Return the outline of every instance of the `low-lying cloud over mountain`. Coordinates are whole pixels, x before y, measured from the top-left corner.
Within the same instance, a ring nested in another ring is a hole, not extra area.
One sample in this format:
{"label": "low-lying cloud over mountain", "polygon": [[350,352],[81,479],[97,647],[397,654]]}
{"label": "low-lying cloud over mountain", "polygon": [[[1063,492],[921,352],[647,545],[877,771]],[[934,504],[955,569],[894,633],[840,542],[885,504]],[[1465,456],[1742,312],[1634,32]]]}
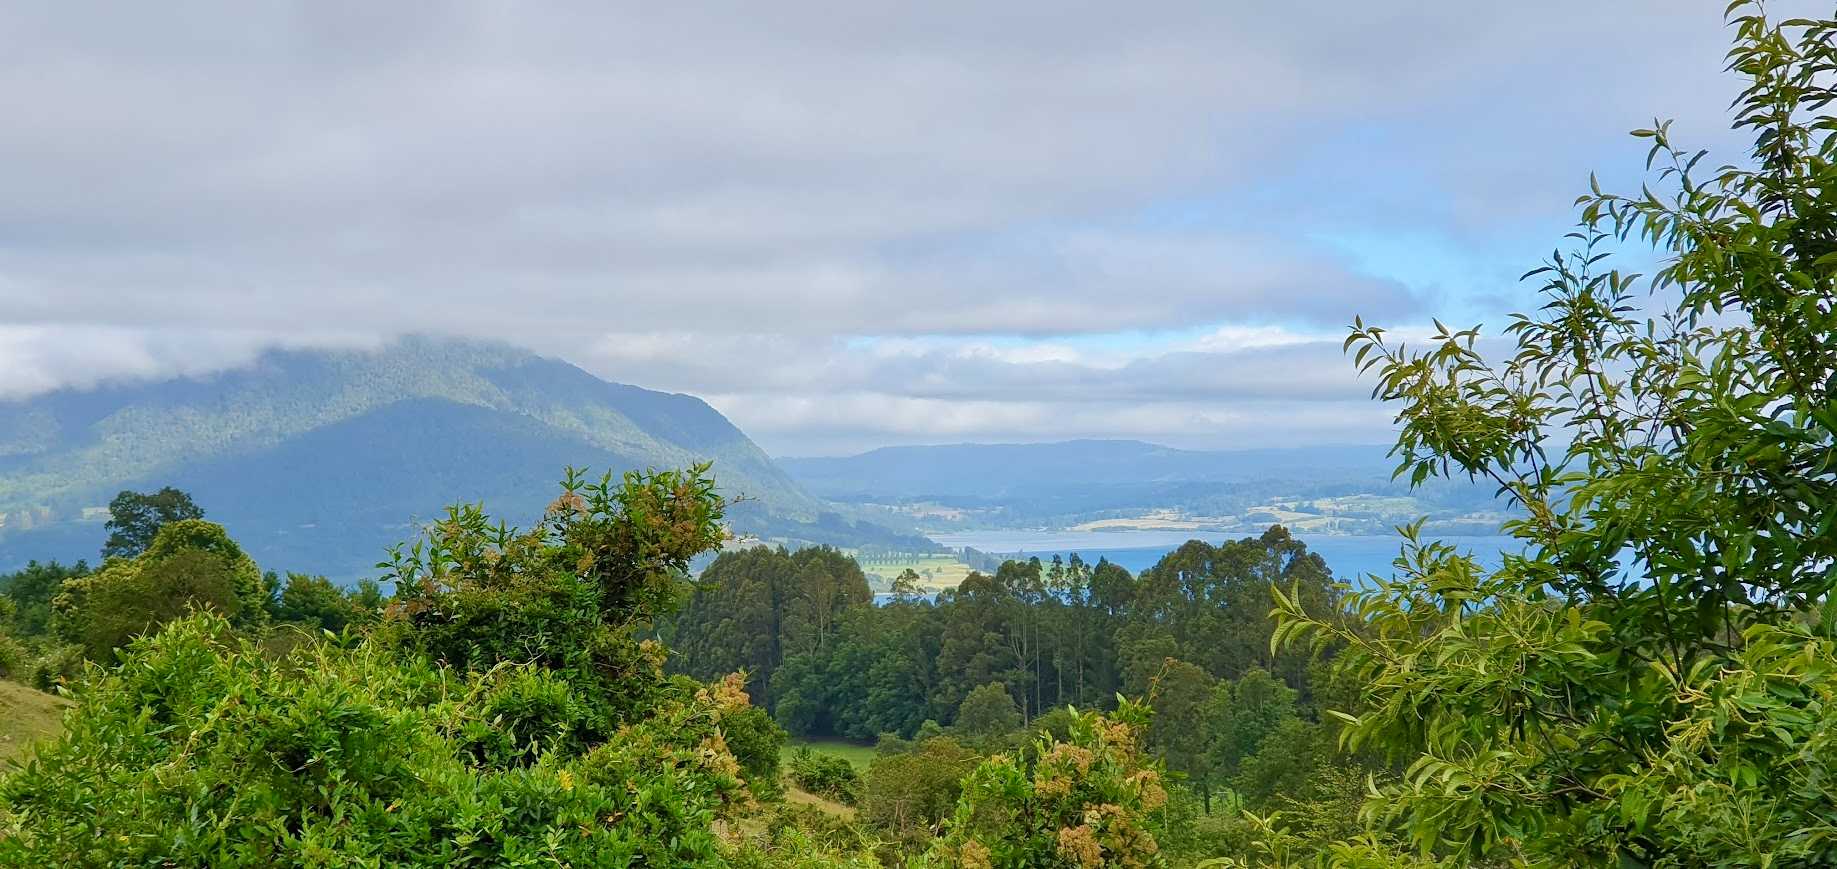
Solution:
{"label": "low-lying cloud over mountain", "polygon": [[[1409,327],[1434,314],[1492,319],[1525,298],[1513,282],[1568,226],[1570,201],[1594,169],[1610,184],[1635,181],[1642,152],[1622,135],[1655,115],[1678,117],[1681,139],[1727,147],[1718,6],[1669,0],[1497,7],[1441,0],[1424,4],[773,4],[348,5],[179,3],[94,14],[69,4],[25,3],[0,11],[0,107],[12,122],[0,152],[0,395],[230,367],[268,347],[370,344],[410,331],[490,336],[563,357],[613,379],[703,394],[776,452],[839,452],[890,441],[1130,435],[1197,447],[1382,438],[1383,415],[1365,407],[1333,334],[1356,313]],[[1233,344],[1263,330],[1284,340]]]}

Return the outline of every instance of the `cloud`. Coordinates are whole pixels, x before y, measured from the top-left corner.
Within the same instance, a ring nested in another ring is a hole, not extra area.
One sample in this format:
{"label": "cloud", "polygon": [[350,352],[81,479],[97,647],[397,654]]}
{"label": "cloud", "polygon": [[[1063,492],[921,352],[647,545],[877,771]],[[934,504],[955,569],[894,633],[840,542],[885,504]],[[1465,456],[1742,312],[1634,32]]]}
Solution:
{"label": "cloud", "polygon": [[110,326],[69,326],[49,327],[0,325],[0,400],[16,399],[60,388],[88,388],[110,382],[169,377],[195,377],[252,363],[262,351],[275,348],[367,347],[377,344],[377,336],[320,332],[272,333],[177,329],[149,330]]}
{"label": "cloud", "polygon": [[1510,282],[1567,227],[1570,201],[1591,168],[1627,181],[1641,153],[1622,134],[1658,113],[1707,143],[1730,146],[1721,111],[1738,84],[1719,73],[1725,38],[1716,4],[1652,0],[1604,5],[1568,0],[1508,10],[1446,0],[1411,4],[1024,3],[526,4],[475,0],[440,4],[171,3],[94,15],[64,3],[11,4],[0,15],[8,51],[0,92],[0,344],[0,395],[233,366],[262,346],[372,340],[413,331],[497,337],[571,359],[617,379],[705,394],[786,449],[845,440],[837,406],[913,426],[862,425],[859,438],[907,439],[1051,430],[1050,419],[1091,434],[1342,432],[1344,416],[1319,412],[1363,393],[1327,344],[1354,313],[1406,323],[1449,310],[1489,314],[1521,297]]}
{"label": "cloud", "polygon": [[758,335],[723,338],[683,334],[616,336],[578,357],[588,369],[610,379],[697,392],[738,422],[768,449],[783,454],[849,452],[893,442],[1011,441],[1126,436],[1203,449],[1277,444],[1376,443],[1389,441],[1392,410],[1375,404],[1343,352],[1340,338],[1267,329],[1221,329],[1190,337],[1145,337],[1127,346],[1021,343],[1010,346],[973,338],[940,338],[812,345],[799,337]]}
{"label": "cloud", "polygon": [[854,453],[889,443],[1020,442],[1115,436],[1119,433],[1177,447],[1224,448],[1278,445],[1328,445],[1387,442],[1389,414],[1367,401],[1303,407],[1280,402],[1251,402],[1224,406],[1201,402],[1150,401],[1061,403],[1041,401],[949,401],[862,392],[786,400],[760,400],[755,395],[711,396],[711,401],[733,417],[751,419],[750,434],[770,451],[780,455],[817,455]]}

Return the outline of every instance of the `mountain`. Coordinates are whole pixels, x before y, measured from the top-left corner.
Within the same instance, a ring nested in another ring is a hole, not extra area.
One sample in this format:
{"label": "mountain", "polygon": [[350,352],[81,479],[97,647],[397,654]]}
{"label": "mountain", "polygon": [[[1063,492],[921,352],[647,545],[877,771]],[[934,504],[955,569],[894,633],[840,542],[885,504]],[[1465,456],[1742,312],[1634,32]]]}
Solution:
{"label": "mountain", "polygon": [[492,514],[526,524],[539,516],[568,465],[603,471],[681,467],[708,460],[724,493],[745,499],[729,514],[736,532],[791,543],[923,545],[921,540],[846,518],[788,478],[745,434],[701,399],[604,381],[572,365],[495,343],[409,337],[377,350],[269,352],[247,367],[211,376],[63,391],[0,404],[0,570],[32,559],[95,557],[103,537],[100,508],[118,491],[174,485],[187,491],[266,567],[347,578],[369,574],[390,544],[406,540],[450,503],[483,501]]}
{"label": "mountain", "polygon": [[970,496],[992,498],[1022,497],[1056,490],[1119,486],[1161,486],[1172,483],[1240,482],[1275,477],[1306,479],[1386,478],[1392,465],[1385,460],[1386,447],[1367,446],[1219,451],[1182,450],[1135,440],[1074,440],[1061,442],[1016,444],[969,444],[887,447],[848,457],[779,459],[780,466],[812,492],[828,498],[854,499],[869,496],[908,498]]}
{"label": "mountain", "polygon": [[[1415,490],[1390,479],[1394,465],[1385,446],[1332,446],[1219,451],[1182,450],[1134,440],[1075,440],[1066,442],[888,447],[849,457],[778,459],[779,466],[814,495],[913,520],[932,533],[991,527],[1063,527],[1103,521],[1151,517],[1182,522],[1205,518],[1267,524],[1270,516],[1298,522],[1301,514],[1344,517],[1324,524],[1342,531],[1372,528],[1382,531],[1421,515],[1449,521],[1494,510],[1490,490],[1464,481],[1433,481]],[[1496,532],[1498,518],[1484,514],[1473,521]]]}

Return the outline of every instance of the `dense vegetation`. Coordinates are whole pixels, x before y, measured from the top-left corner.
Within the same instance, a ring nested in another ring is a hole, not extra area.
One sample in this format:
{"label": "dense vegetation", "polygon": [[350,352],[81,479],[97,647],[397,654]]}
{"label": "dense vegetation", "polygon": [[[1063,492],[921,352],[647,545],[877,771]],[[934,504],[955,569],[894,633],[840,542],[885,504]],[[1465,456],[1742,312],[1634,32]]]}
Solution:
{"label": "dense vegetation", "polygon": [[[1735,110],[1756,141],[1752,165],[1699,172],[1702,155],[1677,150],[1664,123],[1643,131],[1657,175],[1637,199],[1590,190],[1577,246],[1534,273],[1548,301],[1509,325],[1510,357],[1486,360],[1476,330],[1444,329],[1422,348],[1359,322],[1346,347],[1398,411],[1400,476],[1484,479],[1523,512],[1509,527],[1525,548],[1491,570],[1408,527],[1394,574],[1348,588],[1284,529],[1215,546],[1194,541],[1137,577],[1111,564],[1009,562],[928,600],[904,577],[887,605],[874,606],[859,566],[832,549],[725,552],[695,581],[687,565],[721,543],[724,505],[703,468],[587,481],[572,473],[536,528],[518,532],[459,507],[387,562],[387,583],[346,592],[311,577],[264,575],[222,528],[192,516],[156,522],[145,550],[89,566],[35,565],[3,579],[6,669],[75,697],[63,731],[0,781],[0,863],[8,865],[704,865],[843,867],[1350,866],[1821,866],[1837,862],[1837,359],[1837,127],[1823,111],[1837,96],[1837,20],[1771,22],[1737,1],[1730,67],[1750,82]],[[875,740],[868,768],[784,745],[789,731]],[[1638,238],[1667,253],[1643,303],[1634,277],[1609,267],[1614,246]]]}
{"label": "dense vegetation", "polygon": [[741,669],[750,675],[749,690],[794,735],[832,735],[871,742],[884,734],[913,739],[930,721],[986,746],[1053,709],[1111,707],[1118,693],[1136,697],[1152,694],[1165,722],[1150,733],[1207,794],[1213,766],[1199,758],[1211,749],[1201,719],[1210,707],[1226,715],[1233,704],[1210,699],[1241,680],[1287,683],[1291,705],[1313,695],[1305,652],[1271,653],[1270,592],[1285,587],[1317,607],[1332,607],[1336,594],[1327,565],[1279,527],[1261,536],[1215,545],[1193,540],[1138,577],[1110,563],[1009,561],[992,575],[974,573],[958,587],[927,599],[897,583],[893,601],[874,606],[858,566],[834,551],[818,548],[793,553],[762,548],[722,554],[703,574],[673,630],[679,668],[702,679]]}
{"label": "dense vegetation", "polygon": [[[101,581],[184,597],[203,609],[125,643],[114,666],[91,669],[75,690],[80,703],[63,734],[0,784],[5,809],[0,861],[12,865],[341,863],[663,865],[715,859],[714,818],[750,801],[742,775],[775,776],[778,746],[734,679],[709,685],[663,675],[663,649],[636,636],[664,603],[690,558],[718,542],[722,503],[704,474],[636,475],[590,484],[573,475],[540,526],[523,533],[490,524],[478,509],[457,509],[390,565],[396,594],[368,633],[282,635],[265,629],[240,596],[263,585],[245,556],[213,524],[187,519],[162,526],[146,554],[64,582],[57,610],[92,623],[99,613],[132,609],[96,592]],[[197,571],[159,570],[168,560],[196,558]],[[296,604],[318,584],[296,580]],[[764,726],[767,739],[745,738]]]}

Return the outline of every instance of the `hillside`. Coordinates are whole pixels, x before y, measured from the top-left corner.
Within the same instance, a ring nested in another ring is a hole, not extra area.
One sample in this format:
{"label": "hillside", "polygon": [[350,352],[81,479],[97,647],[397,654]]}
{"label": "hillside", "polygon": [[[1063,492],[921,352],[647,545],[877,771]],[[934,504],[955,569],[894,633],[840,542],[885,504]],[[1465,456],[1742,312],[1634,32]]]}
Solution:
{"label": "hillside", "polygon": [[245,368],[212,376],[59,392],[0,405],[0,569],[33,559],[94,557],[103,536],[99,509],[119,489],[173,485],[188,491],[266,567],[327,573],[347,578],[367,573],[389,544],[414,536],[416,526],[455,501],[484,501],[496,513],[529,521],[539,515],[566,465],[617,471],[710,461],[725,494],[746,499],[731,515],[736,531],[769,539],[851,545],[900,539],[882,528],[846,521],[787,477],[742,431],[698,398],[607,382],[569,364],[497,344],[411,337],[376,351],[276,351]]}
{"label": "hillside", "polygon": [[8,762],[18,760],[37,741],[56,734],[61,730],[61,715],[73,704],[66,699],[32,689],[16,682],[0,679],[0,773],[8,769]]}

